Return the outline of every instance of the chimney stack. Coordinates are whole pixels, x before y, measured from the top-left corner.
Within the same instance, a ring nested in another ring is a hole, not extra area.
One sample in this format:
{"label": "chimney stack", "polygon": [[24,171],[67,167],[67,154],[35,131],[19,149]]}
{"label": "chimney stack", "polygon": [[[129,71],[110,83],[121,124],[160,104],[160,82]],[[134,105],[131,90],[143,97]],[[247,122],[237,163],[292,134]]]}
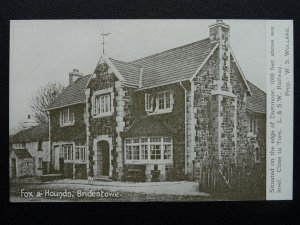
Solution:
{"label": "chimney stack", "polygon": [[73,71],[69,73],[69,85],[73,84],[76,80],[82,76],[84,75],[78,71],[80,70],[78,69],[73,69]]}
{"label": "chimney stack", "polygon": [[217,42],[219,45],[219,49],[217,53],[218,55],[216,62],[217,66],[219,67],[218,70],[219,73],[216,78],[218,84],[217,86],[217,90],[227,91],[228,92],[232,92],[232,89],[230,81],[230,70],[231,72],[230,65],[231,58],[230,49],[230,26],[224,23],[223,20],[219,19],[215,23],[209,26],[209,34],[211,45],[211,47],[216,46]]}

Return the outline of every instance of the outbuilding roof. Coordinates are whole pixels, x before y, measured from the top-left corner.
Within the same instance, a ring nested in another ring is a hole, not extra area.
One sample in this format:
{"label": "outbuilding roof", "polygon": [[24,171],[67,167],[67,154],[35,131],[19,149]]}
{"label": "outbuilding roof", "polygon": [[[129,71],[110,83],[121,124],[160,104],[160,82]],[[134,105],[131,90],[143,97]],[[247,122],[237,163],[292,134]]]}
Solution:
{"label": "outbuilding roof", "polygon": [[15,152],[15,153],[18,158],[18,159],[33,158],[29,151],[26,149],[14,149],[11,151]]}
{"label": "outbuilding roof", "polygon": [[40,140],[48,140],[49,138],[49,128],[48,124],[40,124],[42,125],[35,126],[21,131],[12,136],[10,140],[12,144],[13,143],[28,142],[32,142]]}
{"label": "outbuilding roof", "polygon": [[260,113],[266,113],[266,93],[250,82],[248,80],[248,84],[252,92],[252,96],[248,96],[247,99],[247,109],[251,111],[251,112]]}

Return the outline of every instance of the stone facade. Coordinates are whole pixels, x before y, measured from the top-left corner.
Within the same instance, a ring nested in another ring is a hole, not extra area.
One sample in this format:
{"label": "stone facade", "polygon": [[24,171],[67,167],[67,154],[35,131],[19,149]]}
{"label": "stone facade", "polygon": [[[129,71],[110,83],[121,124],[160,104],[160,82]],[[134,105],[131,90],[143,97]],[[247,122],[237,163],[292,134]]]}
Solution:
{"label": "stone facade", "polygon": [[[115,65],[107,58],[103,56],[103,60],[99,63],[85,88],[85,104],[78,104],[70,107],[75,111],[75,126],[65,127],[59,127],[59,110],[54,110],[50,112],[52,142],[74,141],[75,147],[77,142],[70,137],[84,136],[83,145],[87,146],[88,159],[86,163],[87,173],[97,176],[109,176],[116,180],[125,180],[130,177],[135,177],[137,174],[129,175],[132,171],[138,174],[142,181],[191,180],[199,179],[205,167],[212,164],[234,167],[241,165],[252,165],[264,159],[265,151],[265,114],[251,111],[247,109],[247,98],[251,97],[251,92],[230,48],[230,30],[228,25],[220,21],[209,27],[209,39],[203,41],[210,52],[199,68],[192,77],[159,85],[143,87],[143,70],[149,77],[159,60],[153,60],[154,65],[145,70],[141,69],[149,58],[140,60],[141,65],[118,61]],[[160,143],[158,159],[149,156],[159,144],[151,144],[151,137],[155,143]],[[163,58],[163,69],[168,60],[175,60],[177,69],[179,63],[174,55]],[[140,156],[142,145],[146,149],[148,155],[146,159]],[[167,151],[170,146],[172,154],[165,158],[162,152]],[[135,82],[138,70],[140,82]],[[168,139],[170,144],[165,144],[163,139]],[[164,79],[164,76],[158,76],[154,79]],[[132,149],[137,149],[138,153],[131,153]],[[182,55],[187,54],[176,48]],[[124,79],[121,74],[126,75],[128,79]],[[130,149],[128,158],[126,149]],[[115,66],[121,68],[119,72]],[[129,154],[136,154],[135,158]],[[138,139],[134,144],[133,139]],[[167,72],[173,68],[167,68]],[[160,73],[156,71],[152,74]]]}

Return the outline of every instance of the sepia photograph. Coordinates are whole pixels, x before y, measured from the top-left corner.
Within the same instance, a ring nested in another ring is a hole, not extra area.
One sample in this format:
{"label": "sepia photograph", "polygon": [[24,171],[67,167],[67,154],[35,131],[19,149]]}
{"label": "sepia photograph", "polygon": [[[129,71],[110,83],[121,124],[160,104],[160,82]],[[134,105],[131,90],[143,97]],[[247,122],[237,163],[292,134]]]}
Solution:
{"label": "sepia photograph", "polygon": [[10,20],[9,137],[9,156],[10,202],[88,202],[219,201],[266,200],[267,180],[267,138],[266,25],[265,20],[232,20],[228,19],[189,20]]}

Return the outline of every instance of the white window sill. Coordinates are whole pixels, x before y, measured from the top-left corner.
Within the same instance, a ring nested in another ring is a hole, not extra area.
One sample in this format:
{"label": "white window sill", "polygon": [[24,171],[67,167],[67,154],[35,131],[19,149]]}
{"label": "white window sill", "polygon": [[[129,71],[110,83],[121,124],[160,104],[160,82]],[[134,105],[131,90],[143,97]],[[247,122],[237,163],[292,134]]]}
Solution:
{"label": "white window sill", "polygon": [[97,114],[93,114],[92,117],[95,118],[99,118],[111,116],[113,115],[113,112],[107,112],[105,113]]}
{"label": "white window sill", "polygon": [[60,125],[60,127],[63,127],[72,126],[76,123],[74,122],[72,123],[65,123]]}
{"label": "white window sill", "polygon": [[169,160],[125,160],[125,164],[133,164],[137,165],[146,164],[171,164],[173,163],[171,159],[167,159]]}
{"label": "white window sill", "polygon": [[150,115],[162,114],[167,113],[171,113],[173,110],[173,108],[169,108],[167,109],[163,109],[152,112],[147,111],[147,114]]}

